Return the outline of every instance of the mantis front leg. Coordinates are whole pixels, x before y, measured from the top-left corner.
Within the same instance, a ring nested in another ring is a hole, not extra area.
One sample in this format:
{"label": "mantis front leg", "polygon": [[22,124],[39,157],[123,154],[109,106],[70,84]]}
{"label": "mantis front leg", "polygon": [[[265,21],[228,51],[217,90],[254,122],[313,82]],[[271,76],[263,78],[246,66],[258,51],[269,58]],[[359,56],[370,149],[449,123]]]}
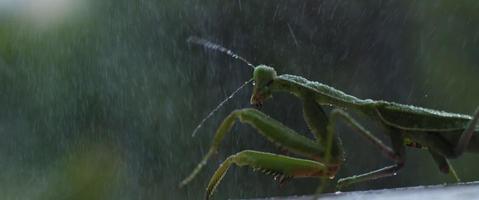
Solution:
{"label": "mantis front leg", "polygon": [[258,130],[258,132],[272,142],[284,148],[293,153],[313,159],[314,160],[301,159],[255,151],[243,151],[230,157],[220,165],[211,179],[207,189],[207,199],[211,195],[231,164],[235,164],[239,166],[248,166],[266,171],[271,172],[280,177],[334,177],[339,167],[341,158],[331,157],[328,162],[324,162],[323,157],[326,151],[325,148],[318,143],[303,136],[279,122],[269,117],[265,114],[255,109],[244,109],[240,110],[236,110],[226,117],[218,129],[214,137],[213,142],[207,154],[193,172],[193,173],[180,183],[180,186],[184,185],[191,181],[206,163],[210,156],[216,152],[222,140],[226,134],[231,128],[238,118],[240,122],[249,124]]}
{"label": "mantis front leg", "polygon": [[238,166],[249,166],[256,170],[261,170],[264,174],[273,175],[275,180],[279,181],[280,183],[290,178],[307,177],[314,177],[333,176],[336,172],[335,168],[332,168],[322,163],[315,161],[304,159],[295,158],[287,156],[251,150],[245,150],[229,157],[220,165],[211,178],[208,185],[206,193],[206,199],[210,198],[231,165],[231,164],[235,164]]}

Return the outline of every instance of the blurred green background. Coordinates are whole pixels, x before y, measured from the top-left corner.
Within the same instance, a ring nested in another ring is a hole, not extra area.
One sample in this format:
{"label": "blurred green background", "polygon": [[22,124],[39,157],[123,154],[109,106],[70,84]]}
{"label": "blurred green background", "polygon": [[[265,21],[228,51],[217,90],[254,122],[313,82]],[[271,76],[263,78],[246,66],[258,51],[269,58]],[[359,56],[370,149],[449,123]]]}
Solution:
{"label": "blurred green background", "polygon": [[[243,90],[207,122],[195,138],[190,133],[209,111],[251,76],[251,69],[242,63],[220,53],[186,43],[188,36],[198,36],[224,45],[256,64],[265,64],[275,67],[279,73],[295,74],[330,85],[361,98],[380,99],[469,114],[479,105],[479,1],[431,0],[422,1],[380,0],[355,1],[339,0],[303,1],[252,1],[188,0],[184,1],[124,0],[27,0],[23,1],[3,0],[0,4],[0,145],[0,199],[201,199],[207,182],[216,167],[226,156],[245,149],[280,152],[252,129],[244,125],[236,125],[223,144],[220,152],[188,187],[178,190],[177,185],[196,165],[207,150],[214,131],[224,117],[234,109],[249,107],[250,86]],[[294,180],[280,188],[270,177],[245,168],[234,167],[225,177],[216,194],[217,199],[312,194],[320,182],[313,179]],[[408,150],[406,166],[397,176],[351,186],[350,190],[357,190],[435,184],[451,182],[451,178],[440,173],[426,151]],[[365,172],[390,164],[377,150],[342,124],[338,124],[339,134],[343,140],[347,160],[337,177],[343,177]],[[301,133],[309,134],[301,114],[301,101],[287,94],[277,94],[262,110]],[[479,180],[479,173],[475,168],[479,163],[477,155],[467,154],[452,162],[463,181]],[[366,119],[360,120],[382,137],[381,131]]]}

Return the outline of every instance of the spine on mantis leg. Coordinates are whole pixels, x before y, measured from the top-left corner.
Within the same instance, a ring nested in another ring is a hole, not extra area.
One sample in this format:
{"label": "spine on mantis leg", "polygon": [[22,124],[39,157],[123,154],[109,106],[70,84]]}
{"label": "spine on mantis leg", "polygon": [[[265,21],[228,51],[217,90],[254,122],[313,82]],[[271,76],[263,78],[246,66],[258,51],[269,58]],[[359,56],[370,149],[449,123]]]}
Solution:
{"label": "spine on mantis leg", "polygon": [[213,154],[217,153],[217,149],[218,149],[220,144],[226,133],[230,130],[233,125],[238,114],[238,111],[234,111],[226,117],[217,130],[213,140],[213,142],[208,152],[207,153],[189,176],[182,181],[180,182],[179,187],[182,187],[186,185],[193,180],[206,164],[209,159]]}
{"label": "spine on mantis leg", "polygon": [[269,153],[261,152],[250,150],[245,150],[229,157],[222,163],[211,178],[207,187],[206,195],[206,199],[209,199],[213,194],[221,181],[232,164],[235,164],[240,167],[247,166],[251,167],[256,170],[261,170],[263,173],[273,175],[275,179],[281,182],[287,179],[295,177],[307,177],[330,176],[330,174],[336,172],[329,171],[328,166],[315,161],[291,157]]}

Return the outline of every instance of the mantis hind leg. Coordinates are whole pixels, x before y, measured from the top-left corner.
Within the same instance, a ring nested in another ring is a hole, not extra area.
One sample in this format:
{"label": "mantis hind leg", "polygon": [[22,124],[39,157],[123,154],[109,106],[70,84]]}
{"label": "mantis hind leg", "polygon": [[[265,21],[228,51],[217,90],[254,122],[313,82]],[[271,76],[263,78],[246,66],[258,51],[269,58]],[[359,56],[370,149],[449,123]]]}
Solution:
{"label": "mantis hind leg", "polygon": [[[399,149],[395,148],[394,149],[395,152],[399,152],[393,157],[388,157],[396,163],[367,173],[362,174],[344,178],[338,180],[337,187],[339,190],[351,184],[367,181],[382,178],[396,175],[397,172],[404,166],[405,160],[405,154],[403,153],[398,153],[400,152],[404,152],[404,146],[402,146],[402,144],[399,140],[393,139],[395,137],[391,137],[393,145],[393,146],[400,147]],[[401,144],[401,146],[397,145],[394,145],[394,143]]]}
{"label": "mantis hind leg", "polygon": [[[478,144],[479,142],[476,135],[473,134],[478,131],[476,129],[479,123],[479,106],[475,112],[474,116],[469,122],[467,126],[460,136],[456,144],[451,143],[450,141],[442,137],[438,137],[436,133],[432,132],[428,134],[423,135],[421,139],[421,143],[426,145],[429,148],[447,158],[456,158],[460,156],[465,150],[472,151],[479,151],[474,145]],[[473,146],[469,147],[471,141]]]}
{"label": "mantis hind leg", "polygon": [[460,182],[460,178],[458,176],[456,172],[452,166],[447,159],[447,158],[440,154],[430,149],[429,150],[429,151],[433,159],[439,168],[441,172],[446,173],[444,174],[449,174],[458,182]]}
{"label": "mantis hind leg", "polygon": [[392,148],[389,147],[383,143],[383,142],[373,135],[348,114],[342,110],[336,109],[331,112],[330,117],[331,122],[328,126],[328,131],[331,136],[334,132],[335,120],[341,119],[349,125],[364,137],[371,143],[379,148],[384,155],[395,162],[395,164],[373,171],[364,174],[358,175],[353,176],[340,179],[337,184],[337,188],[340,189],[351,184],[366,181],[394,175],[403,167],[405,158],[405,149],[403,143],[403,138],[400,132],[395,129],[391,129],[390,137],[391,137]]}
{"label": "mantis hind leg", "polygon": [[454,156],[457,157],[461,155],[468,146],[469,143],[479,123],[479,106],[476,110],[472,119],[468,124],[466,128],[459,139],[459,140],[454,149]]}

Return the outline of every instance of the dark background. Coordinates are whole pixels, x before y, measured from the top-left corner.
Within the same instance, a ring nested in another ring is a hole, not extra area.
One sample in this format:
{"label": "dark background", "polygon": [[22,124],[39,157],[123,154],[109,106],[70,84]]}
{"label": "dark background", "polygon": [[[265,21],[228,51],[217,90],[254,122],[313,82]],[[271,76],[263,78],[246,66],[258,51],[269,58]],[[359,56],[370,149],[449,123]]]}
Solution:
{"label": "dark background", "polygon": [[[206,185],[215,168],[228,155],[246,149],[280,152],[274,146],[261,137],[250,126],[236,125],[225,140],[219,153],[196,179],[184,189],[178,189],[177,184],[193,169],[207,150],[214,131],[224,117],[234,109],[249,107],[250,85],[243,90],[208,121],[195,137],[191,137],[192,130],[210,110],[251,76],[252,71],[247,65],[223,54],[186,43],[188,36],[199,36],[230,48],[253,63],[273,66],[278,72],[298,75],[327,84],[361,98],[380,99],[467,114],[471,114],[479,103],[479,25],[479,2],[446,0],[414,1],[392,1],[376,0],[360,1],[332,0],[310,1],[197,1],[109,0],[99,1],[44,0],[0,3],[0,146],[0,199],[199,199],[203,197]],[[312,194],[320,182],[313,179],[294,180],[281,188],[270,177],[245,168],[234,167],[225,177],[216,194],[217,199]],[[408,150],[406,166],[397,176],[355,185],[347,190],[358,190],[436,184],[454,181],[451,177],[441,174],[426,151]],[[343,141],[347,160],[337,177],[344,177],[370,171],[391,163],[363,139],[340,123],[337,130]],[[275,94],[274,98],[265,104],[263,111],[301,133],[309,134],[301,114],[301,101],[287,94]],[[467,154],[452,162],[463,181],[478,180],[477,155]],[[366,119],[359,119],[379,136],[384,137],[379,128]]]}

